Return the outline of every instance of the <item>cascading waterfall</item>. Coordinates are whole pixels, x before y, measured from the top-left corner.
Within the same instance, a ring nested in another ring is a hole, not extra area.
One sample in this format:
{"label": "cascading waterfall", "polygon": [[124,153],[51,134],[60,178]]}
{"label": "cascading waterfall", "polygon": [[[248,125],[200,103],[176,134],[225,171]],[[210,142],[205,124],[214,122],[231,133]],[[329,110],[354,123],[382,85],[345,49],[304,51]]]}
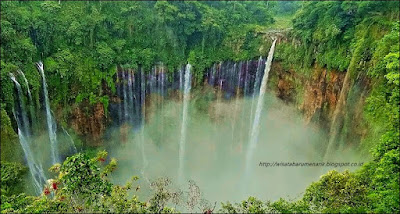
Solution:
{"label": "cascading waterfall", "polygon": [[57,129],[56,124],[51,114],[50,104],[48,96],[47,85],[42,62],[37,62],[36,65],[42,77],[42,82],[43,90],[45,101],[46,116],[48,128],[48,132],[50,140],[52,163],[53,164],[58,163],[60,160],[58,150],[57,138],[56,131]]}
{"label": "cascading waterfall", "polygon": [[128,119],[129,112],[128,109],[128,102],[130,101],[127,101],[127,93],[126,78],[125,71],[123,71],[122,74],[123,90],[124,107],[123,110],[124,108],[124,113],[123,117],[126,122]]}
{"label": "cascading waterfall", "polygon": [[186,135],[187,124],[188,108],[188,103],[190,94],[191,84],[191,66],[192,65],[188,64],[186,66],[184,78],[184,89],[183,94],[184,92],[183,105],[182,119],[181,128],[181,137],[179,145],[179,164],[178,175],[178,179],[180,179],[180,183],[182,183],[183,179],[184,167],[184,155],[185,151]]}
{"label": "cascading waterfall", "polygon": [[33,103],[32,100],[32,96],[30,91],[28,82],[24,73],[20,70],[16,71],[24,78],[24,81],[26,85],[29,98],[29,100],[32,104]]}
{"label": "cascading waterfall", "polygon": [[22,90],[20,85],[13,74],[10,73],[10,79],[14,82],[17,89],[18,95],[18,107],[19,111],[15,112],[13,109],[13,113],[18,127],[18,135],[21,146],[23,150],[28,167],[33,179],[34,188],[37,194],[40,194],[41,191],[46,179],[41,165],[37,163],[32,152],[31,145],[30,137],[31,135],[28,118],[26,114],[25,105],[23,98]]}
{"label": "cascading waterfall", "polygon": [[143,172],[146,167],[148,162],[147,163],[147,159],[145,151],[145,130],[144,126],[145,122],[145,101],[146,91],[145,78],[143,70],[140,71],[141,77],[141,97],[142,115],[142,119],[141,121],[143,126],[141,132],[141,149],[143,165]]}
{"label": "cascading waterfall", "polygon": [[[237,63],[233,63],[229,61],[216,63],[213,65],[205,76],[209,85],[217,88],[217,99],[216,103],[221,103],[220,98],[223,97],[229,99],[236,96],[236,103],[237,103],[242,91],[242,96],[252,98],[258,93],[260,84],[255,84],[262,81],[258,80],[261,78],[264,71],[265,64],[263,64],[264,60],[261,56],[257,60],[253,60],[241,61]],[[246,142],[247,137],[249,137],[251,133],[251,128],[254,117],[254,110],[250,109],[240,109],[241,113],[240,118],[248,117],[249,129],[247,135],[240,131],[240,136],[236,136],[241,143],[239,150],[240,150],[242,144]],[[235,135],[237,128],[243,130],[247,127],[244,121],[242,120],[238,128],[235,121],[232,122],[232,139]],[[250,100],[254,109],[255,98]],[[237,105],[234,109],[235,112],[239,111],[239,107]]]}
{"label": "cascading waterfall", "polygon": [[[244,79],[244,83],[243,96],[247,96],[249,93],[249,82],[250,78],[249,69],[249,61],[246,61],[245,70]],[[240,142],[242,146],[245,140],[244,136],[244,132],[239,132],[241,133],[240,138]],[[244,124],[245,124],[243,120],[241,120],[241,127],[239,127],[243,130],[245,129]],[[246,111],[242,110],[242,118],[245,117],[245,112]]]}
{"label": "cascading waterfall", "polygon": [[268,78],[268,75],[271,68],[272,62],[275,46],[275,44],[277,40],[275,39],[272,44],[269,52],[267,60],[265,64],[265,69],[264,74],[262,80],[261,86],[257,103],[256,111],[254,116],[254,120],[252,125],[250,139],[249,144],[247,149],[246,160],[245,176],[249,176],[253,154],[257,144],[258,139],[259,127],[261,111],[262,111],[264,102],[264,95],[266,90]]}
{"label": "cascading waterfall", "polygon": [[340,93],[339,99],[333,114],[333,120],[332,120],[329,133],[330,133],[330,135],[327,148],[323,157],[324,162],[328,161],[329,157],[329,155],[333,153],[337,148],[337,138],[339,137],[340,133],[340,129],[344,119],[344,109],[345,105],[351,86],[351,81],[350,72],[346,72],[346,73]]}
{"label": "cascading waterfall", "polygon": [[[179,71],[179,89],[182,93],[183,89],[183,75],[184,71],[185,70],[181,69]],[[180,98],[182,99],[184,97],[181,96]],[[183,93],[179,94],[182,95],[182,94]]]}
{"label": "cascading waterfall", "polygon": [[[118,67],[116,68],[117,72],[117,76],[116,74],[117,80],[116,85],[117,95],[120,96],[121,94],[121,78],[119,77],[120,75],[118,71]],[[121,124],[122,122],[122,102],[121,100],[118,104],[118,124]]]}
{"label": "cascading waterfall", "polygon": [[133,119],[134,114],[133,109],[134,104],[133,100],[133,89],[132,91],[133,85],[133,76],[132,71],[130,68],[128,71],[128,83],[127,81],[128,87],[128,98],[129,96],[128,103],[128,118],[131,124],[135,123],[134,122]]}
{"label": "cascading waterfall", "polygon": [[[165,79],[164,75],[165,75],[164,71],[164,67],[162,63],[161,67],[160,80],[161,81],[160,88],[160,94],[162,97],[164,97],[164,83]],[[164,133],[164,98],[163,98],[161,100],[161,132],[161,139],[163,139]]]}
{"label": "cascading waterfall", "polygon": [[[185,167],[185,149],[187,134],[189,115],[188,111],[189,107],[189,99],[191,87],[191,65],[188,64],[174,73],[170,73],[172,78],[167,78],[164,66],[161,64],[155,65],[147,74],[140,68],[137,73],[133,70],[117,68],[117,95],[121,101],[115,105],[115,113],[118,113],[118,126],[128,122],[133,126],[139,123],[140,127],[138,146],[142,160],[141,171],[142,175],[146,180],[146,172],[152,169],[147,169],[148,161],[146,155],[145,143],[148,137],[153,137],[146,135],[146,128],[145,123],[149,122],[155,124],[160,133],[161,138],[153,138],[153,142],[159,143],[159,140],[163,140],[164,122],[163,116],[147,119],[145,96],[158,95],[149,100],[155,108],[163,115],[163,97],[167,95],[169,89],[182,91],[179,95],[182,101],[181,123],[179,145],[178,177],[181,183],[184,179]],[[252,60],[235,62],[229,61],[215,63],[205,75],[206,81],[210,86],[217,89],[217,104],[224,105],[222,99],[236,99],[234,109],[236,118],[247,118],[250,113],[250,107],[248,110],[239,106],[241,96],[252,98],[259,94],[261,81],[265,72],[265,59],[260,57],[256,60]],[[246,129],[247,121],[237,124],[235,119],[232,123],[232,139],[238,138],[242,144],[250,137],[251,131],[249,131],[247,136],[241,132],[239,137],[235,132],[239,129]],[[250,128],[252,127],[256,109],[253,109],[253,117],[249,118]],[[139,120],[133,124],[133,114]],[[255,107],[257,100],[253,100]]]}
{"label": "cascading waterfall", "polygon": [[74,154],[77,153],[77,149],[73,140],[69,133],[67,132],[63,126],[61,126],[62,129],[64,133],[69,139],[71,146],[72,151]]}
{"label": "cascading waterfall", "polygon": [[21,70],[17,70],[18,74],[22,76],[23,78],[27,89],[29,101],[29,107],[31,119],[32,127],[35,127],[36,124],[35,123],[36,119],[35,114],[35,108],[32,97],[28,82],[24,73]]}
{"label": "cascading waterfall", "polygon": [[[253,88],[252,100],[251,104],[250,113],[249,127],[253,127],[252,126],[254,115],[254,104],[256,99],[255,99],[257,94],[259,94],[260,84],[260,80],[262,76],[261,73],[262,70],[261,65],[263,60],[261,56],[260,55],[258,62],[256,74],[254,83]],[[252,129],[249,129],[249,136],[251,136]]]}
{"label": "cascading waterfall", "polygon": [[23,97],[22,90],[21,86],[12,73],[9,74],[11,79],[15,84],[18,92],[19,106],[21,114],[21,118],[22,120],[20,124],[23,126],[22,130],[24,134],[24,136],[29,137],[31,136],[29,121],[29,120],[26,113],[26,106],[24,101],[22,97]]}
{"label": "cascading waterfall", "polygon": [[237,123],[238,115],[239,102],[240,96],[239,98],[240,92],[240,88],[239,86],[241,85],[242,75],[240,75],[240,72],[242,68],[242,62],[240,62],[239,65],[239,69],[236,69],[236,64],[235,62],[234,68],[235,76],[237,76],[237,84],[233,86],[236,86],[236,91],[235,108],[235,116],[233,120],[232,127],[232,147],[235,139],[234,137],[236,124]]}
{"label": "cascading waterfall", "polygon": [[246,61],[245,75],[244,88],[244,96],[247,96],[249,92],[248,91],[249,83],[248,85],[249,81],[249,61]]}

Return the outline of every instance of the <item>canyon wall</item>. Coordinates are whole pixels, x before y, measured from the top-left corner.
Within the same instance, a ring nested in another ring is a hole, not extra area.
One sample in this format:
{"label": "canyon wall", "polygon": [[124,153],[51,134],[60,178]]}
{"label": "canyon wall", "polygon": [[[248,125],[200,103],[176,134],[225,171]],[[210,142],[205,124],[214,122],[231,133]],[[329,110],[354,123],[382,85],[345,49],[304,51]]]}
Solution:
{"label": "canyon wall", "polygon": [[[331,128],[333,122],[336,118],[340,118],[338,126],[338,144],[345,147],[349,145],[357,145],[360,141],[367,133],[368,124],[365,124],[363,117],[363,110],[366,98],[370,90],[370,81],[365,75],[361,74],[354,79],[348,80],[349,88],[347,93],[341,94],[347,72],[342,72],[328,69],[316,64],[307,72],[301,72],[293,68],[285,69],[281,61],[274,61],[268,88],[279,98],[289,104],[295,105],[304,115],[304,120],[306,124],[312,123],[324,128],[328,133]],[[343,105],[338,109],[338,103],[342,95]],[[336,112],[343,112],[340,115]]]}

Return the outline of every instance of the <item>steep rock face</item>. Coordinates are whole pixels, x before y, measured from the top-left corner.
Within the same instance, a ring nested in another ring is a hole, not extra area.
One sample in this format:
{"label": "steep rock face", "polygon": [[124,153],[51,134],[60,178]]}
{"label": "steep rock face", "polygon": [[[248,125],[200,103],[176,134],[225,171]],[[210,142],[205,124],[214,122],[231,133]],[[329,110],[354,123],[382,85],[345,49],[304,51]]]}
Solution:
{"label": "steep rock face", "polygon": [[322,68],[315,64],[311,78],[306,81],[305,86],[303,103],[301,104],[300,108],[304,113],[306,122],[310,122],[311,120],[324,122],[328,122],[332,120],[333,113],[335,110],[337,103],[339,99],[341,88],[343,84],[345,73],[332,70],[328,72],[326,68]]}
{"label": "steep rock face", "polygon": [[[102,138],[104,133],[106,129],[106,124],[108,121],[105,115],[104,106],[100,103],[96,103],[92,108],[88,107],[77,107],[79,106],[74,107],[72,113],[70,121],[71,126],[78,135],[85,137],[87,141],[90,146],[97,146],[102,144]],[[84,105],[86,104],[81,104]]]}
{"label": "steep rock face", "polygon": [[269,82],[270,88],[272,84],[272,90],[274,90],[277,97],[278,97],[284,101],[289,102],[291,103],[295,101],[296,93],[296,78],[302,85],[303,77],[299,78],[299,74],[298,76],[293,69],[286,70],[284,69],[279,62],[273,62],[271,70],[270,78]]}
{"label": "steep rock face", "polygon": [[292,69],[284,69],[279,62],[274,62],[272,70],[270,87],[279,98],[289,103],[294,103],[303,113],[305,117],[305,122],[308,123],[311,121],[317,122],[326,127],[328,127],[339,98],[341,88],[343,84],[345,73],[332,70],[329,71],[325,68],[315,65],[312,70],[311,75],[307,76],[299,73]]}
{"label": "steep rock face", "polygon": [[[269,88],[281,99],[286,102],[295,105],[303,113],[306,124],[311,122],[317,124],[325,130],[329,131],[330,135],[335,137],[334,141],[343,148],[352,144],[356,145],[361,139],[365,137],[368,129],[368,124],[365,124],[363,116],[363,109],[371,87],[370,79],[363,74],[351,79],[348,74],[345,82],[347,72],[341,72],[334,70],[329,70],[318,65],[316,65],[309,71],[302,73],[293,69],[285,69],[281,66],[281,62],[277,61],[273,65],[269,84]],[[342,98],[341,105],[338,104]],[[344,86],[346,91],[342,91]]]}

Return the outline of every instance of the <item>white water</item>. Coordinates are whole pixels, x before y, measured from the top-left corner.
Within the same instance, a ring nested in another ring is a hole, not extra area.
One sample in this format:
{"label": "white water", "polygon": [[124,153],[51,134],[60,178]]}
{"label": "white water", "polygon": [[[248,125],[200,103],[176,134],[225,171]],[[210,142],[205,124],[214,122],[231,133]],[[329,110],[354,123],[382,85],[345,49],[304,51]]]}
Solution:
{"label": "white water", "polygon": [[133,77],[134,77],[133,73],[131,69],[129,69],[128,72],[128,96],[129,98],[128,102],[129,106],[128,108],[129,112],[128,114],[130,118],[129,118],[132,125],[134,123],[133,118],[134,120],[133,104],[134,106],[133,89],[132,91],[133,85]]}
{"label": "white water", "polygon": [[[116,86],[117,90],[117,95],[120,96],[121,96],[121,81],[123,80],[120,80],[119,75],[118,68],[116,68],[117,72],[116,77],[117,75],[117,82]],[[118,104],[118,124],[121,124],[122,120],[122,102],[121,100]]]}
{"label": "white water", "polygon": [[22,76],[26,85],[27,90],[29,99],[29,107],[32,124],[33,127],[35,127],[35,120],[36,122],[35,113],[34,115],[35,110],[33,101],[31,93],[29,86],[28,81],[26,78],[25,74],[20,70],[16,71]]}
{"label": "white water", "polygon": [[[254,104],[257,93],[258,95],[257,91],[260,87],[259,88],[260,82],[261,74],[261,68],[262,58],[260,55],[258,62],[256,74],[255,81],[253,87],[252,102],[251,106],[250,113],[249,127],[252,127],[252,122],[255,122],[251,119],[254,118]],[[251,135],[252,129],[249,129],[249,135]]]}
{"label": "white water", "polygon": [[178,178],[181,180],[178,182],[182,183],[184,181],[183,177],[184,173],[184,163],[186,136],[187,123],[188,111],[188,103],[190,94],[191,84],[191,72],[190,74],[191,69],[191,65],[187,64],[186,66],[184,78],[184,88],[183,109],[182,115],[181,132],[181,137],[179,145],[179,161]]}
{"label": "white water", "polygon": [[32,98],[31,91],[30,91],[28,82],[24,74],[21,70],[16,71],[23,77],[26,85],[29,98],[29,100],[32,104]]}
{"label": "white water", "polygon": [[264,95],[266,90],[268,78],[269,70],[270,72],[274,51],[275,47],[276,39],[275,39],[272,44],[269,52],[267,60],[265,64],[265,69],[260,89],[255,115],[251,130],[250,140],[247,151],[246,159],[246,163],[245,176],[249,176],[250,172],[251,164],[252,163],[254,150],[256,149],[258,139],[259,129],[261,110],[262,112],[264,101]]}
{"label": "white water", "polygon": [[142,101],[141,99],[142,113],[142,120],[141,139],[141,148],[142,160],[143,164],[142,173],[143,174],[148,162],[147,163],[147,159],[145,151],[145,116],[146,118],[145,109],[145,98],[146,94],[145,79],[143,70],[141,70],[141,93]]}
{"label": "white water", "polygon": [[56,124],[51,114],[50,104],[48,96],[47,84],[46,81],[42,62],[37,62],[36,65],[42,77],[42,82],[44,94],[45,102],[46,116],[48,128],[49,137],[50,141],[51,152],[52,164],[54,164],[60,162],[60,158],[59,157],[57,140],[56,129]]}
{"label": "white water", "polygon": [[10,73],[11,80],[15,83],[18,93],[18,99],[20,108],[20,112],[22,120],[16,114],[14,110],[13,111],[14,117],[17,122],[18,130],[18,135],[21,146],[23,150],[28,167],[33,179],[34,187],[37,194],[41,193],[43,185],[46,179],[41,165],[37,164],[34,157],[31,149],[30,134],[29,122],[28,118],[26,114],[25,106],[23,102],[22,95],[21,87],[17,80],[16,80],[14,75]]}
{"label": "white water", "polygon": [[123,96],[124,104],[123,102],[124,106],[124,120],[127,121],[128,119],[128,113],[129,115],[128,108],[128,103],[129,101],[127,99],[127,95],[126,82],[125,84],[126,78],[125,71],[122,71],[122,75],[123,89]]}
{"label": "white water", "polygon": [[20,104],[21,114],[21,119],[22,117],[21,125],[23,126],[18,126],[23,128],[23,132],[26,137],[29,137],[31,134],[30,129],[29,120],[26,114],[25,105],[25,104],[22,97],[23,96],[21,86],[12,73],[9,74],[11,79],[15,84],[18,92],[19,106]]}
{"label": "white water", "polygon": [[163,139],[164,135],[164,111],[163,113],[164,105],[164,83],[165,79],[164,74],[165,76],[164,70],[164,66],[165,65],[161,64],[161,72],[160,76],[161,82],[161,90],[160,88],[161,94],[161,113],[162,111],[161,118],[161,139]]}
{"label": "white water", "polygon": [[61,127],[63,131],[68,137],[70,141],[71,145],[71,149],[72,148],[74,154],[77,153],[77,149],[73,140],[69,133],[65,130],[63,126],[61,126]]}

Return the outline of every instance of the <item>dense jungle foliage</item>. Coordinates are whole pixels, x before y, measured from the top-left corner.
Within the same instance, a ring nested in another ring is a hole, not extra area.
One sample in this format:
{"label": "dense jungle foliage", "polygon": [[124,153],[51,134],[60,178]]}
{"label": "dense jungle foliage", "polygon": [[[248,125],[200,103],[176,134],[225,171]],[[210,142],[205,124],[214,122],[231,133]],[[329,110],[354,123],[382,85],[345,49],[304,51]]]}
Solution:
{"label": "dense jungle foliage", "polygon": [[[249,2],[167,2],[163,1],[133,2],[61,2],[50,1],[46,2],[2,2],[1,39],[2,79],[7,78],[8,72],[23,69],[31,85],[34,96],[38,102],[40,80],[34,67],[34,61],[43,60],[48,74],[48,83],[50,90],[54,92],[50,96],[54,105],[61,104],[65,106],[88,99],[92,103],[102,102],[106,107],[110,97],[102,90],[103,83],[115,93],[114,78],[117,64],[128,68],[142,67],[147,73],[156,62],[163,62],[172,72],[189,61],[196,70],[195,76],[200,82],[202,75],[202,71],[216,61],[226,59],[247,59],[259,56],[260,39],[255,38],[258,28],[273,23],[271,6],[277,3]],[[11,83],[5,83],[2,88],[1,101],[6,104],[6,109],[10,113],[13,97]]]}
{"label": "dense jungle foliage", "polygon": [[[50,180],[41,197],[27,196],[21,187],[26,168],[19,163],[9,163],[22,160],[2,159],[18,139],[12,127],[12,108],[14,104],[13,84],[8,79],[8,73],[21,69],[27,76],[35,101],[39,104],[40,78],[33,63],[42,59],[45,63],[52,106],[68,106],[85,101],[91,104],[100,102],[108,106],[109,96],[104,88],[109,88],[115,94],[114,77],[117,65],[133,68],[142,67],[147,72],[154,63],[163,62],[172,71],[189,61],[194,67],[196,81],[201,82],[202,72],[214,62],[227,59],[237,60],[253,58],[267,52],[259,47],[268,45],[261,36],[266,29],[274,26],[276,16],[289,14],[296,11],[291,21],[292,27],[287,35],[286,41],[277,45],[275,57],[287,69],[291,68],[306,75],[315,64],[337,71],[350,72],[352,85],[362,75],[371,80],[371,90],[363,110],[365,122],[371,131],[361,142],[371,149],[372,160],[354,172],[343,172],[331,171],[309,186],[300,199],[291,200],[283,199],[265,202],[252,197],[239,203],[224,202],[219,212],[238,213],[261,213],[266,212],[297,213],[353,213],[357,212],[380,213],[400,213],[399,184],[400,158],[399,125],[400,84],[399,69],[399,2],[369,1],[275,2],[60,2],[1,2],[1,133],[2,149],[1,178],[1,212],[177,212],[170,205],[178,203],[175,196],[180,194],[167,188],[169,181],[159,181],[156,185],[154,196],[147,202],[141,202],[134,194],[133,185],[137,176],[125,186],[114,185],[106,178],[117,165],[116,160],[107,158],[105,151],[93,156],[82,153],[67,158],[62,164],[53,166],[54,179]],[[196,211],[207,212],[213,209],[208,205]],[[179,203],[194,205],[193,200]]]}

